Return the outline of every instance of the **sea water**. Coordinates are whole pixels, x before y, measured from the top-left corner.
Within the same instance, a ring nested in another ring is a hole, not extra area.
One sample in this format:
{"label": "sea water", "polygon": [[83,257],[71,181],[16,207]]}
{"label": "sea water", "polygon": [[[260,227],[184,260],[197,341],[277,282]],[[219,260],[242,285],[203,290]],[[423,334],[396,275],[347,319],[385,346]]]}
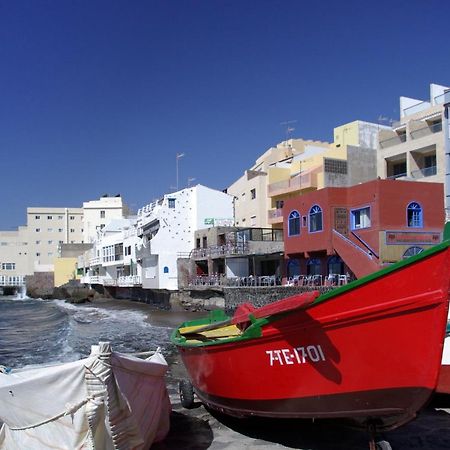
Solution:
{"label": "sea water", "polygon": [[170,333],[175,326],[187,318],[164,311],[152,311],[147,305],[129,301],[103,300],[81,304],[71,304],[63,300],[53,300],[31,299],[21,295],[13,297],[0,296],[0,365],[17,368],[71,361],[85,357],[90,353],[91,345],[104,341],[111,342],[113,350],[126,353],[150,351],[160,347],[166,358],[173,355],[177,352],[170,343]]}

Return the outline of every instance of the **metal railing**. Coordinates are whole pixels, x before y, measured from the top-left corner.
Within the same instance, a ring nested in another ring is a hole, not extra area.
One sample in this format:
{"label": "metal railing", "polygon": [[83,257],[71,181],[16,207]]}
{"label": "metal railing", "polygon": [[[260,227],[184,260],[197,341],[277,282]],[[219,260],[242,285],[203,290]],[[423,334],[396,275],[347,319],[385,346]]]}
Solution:
{"label": "metal railing", "polygon": [[0,287],[16,287],[25,286],[24,276],[0,276]]}
{"label": "metal railing", "polygon": [[268,276],[252,276],[252,275],[244,277],[232,277],[228,278],[223,275],[217,274],[211,275],[204,275],[192,277],[189,280],[189,286],[216,286],[239,287],[258,287],[281,286],[281,278],[274,275]]}
{"label": "metal railing", "polygon": [[137,275],[131,275],[127,276],[122,276],[118,277],[117,281],[117,285],[120,286],[132,286],[141,285],[141,277]]}
{"label": "metal railing", "polygon": [[249,247],[248,242],[242,242],[240,243],[229,243],[224,245],[210,246],[205,248],[201,248],[193,249],[191,255],[194,258],[202,258],[222,256],[235,255],[241,255],[249,253]]}

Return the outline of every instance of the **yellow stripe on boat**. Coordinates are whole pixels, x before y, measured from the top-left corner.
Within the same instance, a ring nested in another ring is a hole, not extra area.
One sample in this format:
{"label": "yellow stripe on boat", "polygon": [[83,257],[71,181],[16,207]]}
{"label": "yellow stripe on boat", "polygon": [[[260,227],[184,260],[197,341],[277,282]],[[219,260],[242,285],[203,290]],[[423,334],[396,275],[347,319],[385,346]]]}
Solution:
{"label": "yellow stripe on boat", "polygon": [[204,331],[200,333],[199,334],[206,337],[207,338],[211,339],[215,338],[232,337],[238,336],[242,334],[242,331],[235,325],[230,325],[226,326],[211,330],[207,331]]}

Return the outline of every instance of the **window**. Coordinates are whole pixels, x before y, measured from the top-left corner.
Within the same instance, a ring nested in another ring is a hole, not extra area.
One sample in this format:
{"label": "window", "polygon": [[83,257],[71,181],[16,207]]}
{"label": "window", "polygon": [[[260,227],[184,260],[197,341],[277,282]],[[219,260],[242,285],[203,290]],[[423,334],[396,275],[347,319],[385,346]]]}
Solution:
{"label": "window", "polygon": [[40,228],[36,228],[35,231],[36,232],[40,232]]}
{"label": "window", "polygon": [[72,233],[76,232],[75,231],[75,229],[71,228],[70,231]]}
{"label": "window", "polygon": [[105,218],[105,210],[101,210],[100,213],[100,218]]}
{"label": "window", "polygon": [[59,227],[58,232],[63,232],[63,230],[64,229],[60,228]]}
{"label": "window", "polygon": [[36,215],[35,218],[36,220],[40,220],[40,215]]}
{"label": "window", "polygon": [[287,263],[287,276],[290,277],[296,276],[300,275],[300,261],[297,259],[289,259]]}
{"label": "window", "polygon": [[63,241],[61,240],[58,241],[59,244],[63,244]]}
{"label": "window", "polygon": [[423,227],[423,221],[422,210],[421,205],[415,202],[412,202],[408,205],[407,210],[407,226],[410,227],[419,228]]}
{"label": "window", "polygon": [[317,232],[322,231],[323,227],[322,218],[322,212],[321,208],[317,205],[315,205],[310,209],[309,216],[309,232]]}
{"label": "window", "polygon": [[354,229],[359,229],[368,228],[371,226],[370,211],[370,207],[366,207],[364,208],[353,210],[351,212],[351,228]]}
{"label": "window", "polygon": [[41,241],[39,239],[38,241],[37,239],[36,244],[39,245]]}
{"label": "window", "polygon": [[40,255],[39,251],[38,253],[37,251],[36,256],[39,257]]}
{"label": "window", "polygon": [[2,270],[15,270],[15,263],[2,263]]}
{"label": "window", "polygon": [[284,204],[284,201],[282,200],[276,200],[276,206],[275,204],[276,209],[282,209]]}
{"label": "window", "polygon": [[175,200],[177,199],[173,198],[169,198],[168,201],[168,207],[172,209],[175,208]]}
{"label": "window", "polygon": [[50,215],[48,216],[47,217],[48,220],[52,220],[53,218],[54,217]]}
{"label": "window", "polygon": [[254,227],[255,225],[256,227],[256,216],[251,216],[250,219],[250,226]]}
{"label": "window", "polygon": [[307,265],[307,275],[321,275],[321,261],[316,258],[312,258],[308,260]]}
{"label": "window", "polygon": [[49,245],[52,245],[53,243],[52,239],[51,241],[50,239],[48,242]]}
{"label": "window", "polygon": [[300,235],[300,216],[299,212],[294,210],[289,214],[288,221],[288,236],[293,236]]}
{"label": "window", "polygon": [[61,220],[63,219],[63,216],[62,215],[58,215],[58,219]]}
{"label": "window", "polygon": [[52,228],[48,228],[47,230],[48,232],[52,232],[54,230]]}
{"label": "window", "polygon": [[74,220],[75,218],[75,216],[70,216],[70,220]]}
{"label": "window", "polygon": [[404,252],[403,257],[403,259],[416,255],[422,252],[423,250],[423,248],[416,246],[414,246],[409,248]]}
{"label": "window", "polygon": [[256,199],[256,189],[254,188],[255,189],[251,189],[250,193],[251,195],[251,199]]}
{"label": "window", "polygon": [[53,254],[52,252],[48,252],[48,256],[50,257],[54,255]]}

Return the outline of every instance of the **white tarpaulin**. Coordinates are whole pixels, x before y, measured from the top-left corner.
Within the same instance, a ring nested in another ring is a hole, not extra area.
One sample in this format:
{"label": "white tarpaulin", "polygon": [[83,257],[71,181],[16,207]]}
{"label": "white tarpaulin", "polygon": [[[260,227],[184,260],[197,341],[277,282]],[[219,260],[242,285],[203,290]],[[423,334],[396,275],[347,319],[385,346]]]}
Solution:
{"label": "white tarpaulin", "polygon": [[6,374],[0,374],[0,421],[5,423],[0,430],[0,450],[83,449],[119,450],[132,449],[148,449],[155,442],[164,438],[168,432],[171,409],[164,378],[168,366],[164,358],[158,351],[147,360],[112,352],[109,343],[102,343],[87,359],[61,365],[19,370]]}

